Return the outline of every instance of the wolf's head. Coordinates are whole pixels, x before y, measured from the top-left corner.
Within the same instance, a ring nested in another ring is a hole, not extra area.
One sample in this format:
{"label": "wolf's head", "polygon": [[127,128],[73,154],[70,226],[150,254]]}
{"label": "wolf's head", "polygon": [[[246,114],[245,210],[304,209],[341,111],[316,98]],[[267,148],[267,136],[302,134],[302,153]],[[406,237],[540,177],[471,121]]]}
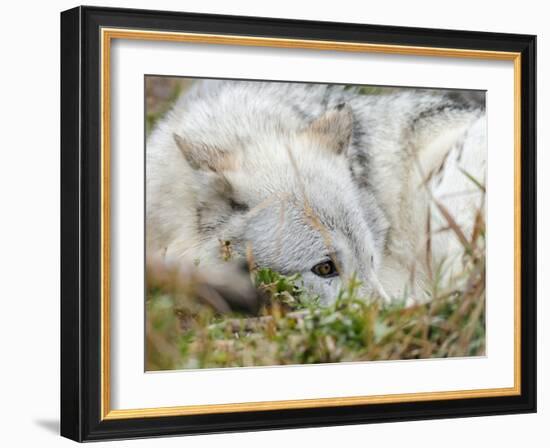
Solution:
{"label": "wolf's head", "polygon": [[[283,127],[267,127],[260,132],[255,132],[253,138],[217,139],[211,134],[185,135],[174,133],[174,142],[192,171],[200,251],[200,257],[224,259],[243,257],[261,267],[268,267],[283,274],[300,273],[305,286],[328,304],[336,297],[339,289],[352,276],[356,276],[367,292],[381,292],[375,275],[381,260],[385,235],[385,220],[372,195],[353,180],[349,165],[349,153],[353,128],[353,113],[349,106],[341,104],[293,131]],[[226,129],[220,129],[220,133],[231,133]]]}

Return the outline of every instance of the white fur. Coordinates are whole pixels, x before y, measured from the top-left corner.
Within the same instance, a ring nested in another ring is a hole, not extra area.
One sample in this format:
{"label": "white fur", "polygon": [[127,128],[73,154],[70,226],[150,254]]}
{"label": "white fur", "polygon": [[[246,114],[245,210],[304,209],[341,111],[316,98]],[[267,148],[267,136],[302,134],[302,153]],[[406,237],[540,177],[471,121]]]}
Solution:
{"label": "white fur", "polygon": [[[468,225],[474,205],[479,205],[479,197],[453,196],[448,193],[472,189],[472,183],[459,171],[461,167],[483,182],[485,157],[485,118],[483,109],[462,104],[442,94],[420,91],[380,96],[361,95],[337,86],[227,81],[201,81],[181,97],[173,109],[158,125],[147,142],[147,242],[149,250],[160,251],[185,263],[200,260],[201,267],[221,263],[228,258],[252,258],[254,263],[288,274],[301,273],[305,285],[327,302],[333,300],[345,280],[354,275],[362,282],[365,293],[375,293],[387,299],[398,297],[411,288],[423,289],[428,267],[422,261],[425,248],[428,211],[434,220],[441,223],[441,216],[433,206],[431,195],[437,196]],[[432,241],[434,260],[460,253],[460,246],[449,233],[439,235]],[[316,276],[310,269],[330,256],[335,259],[340,275],[329,279]],[[410,278],[411,265],[415,265],[416,276],[411,286]],[[426,186],[422,180],[436,172],[436,176]]]}

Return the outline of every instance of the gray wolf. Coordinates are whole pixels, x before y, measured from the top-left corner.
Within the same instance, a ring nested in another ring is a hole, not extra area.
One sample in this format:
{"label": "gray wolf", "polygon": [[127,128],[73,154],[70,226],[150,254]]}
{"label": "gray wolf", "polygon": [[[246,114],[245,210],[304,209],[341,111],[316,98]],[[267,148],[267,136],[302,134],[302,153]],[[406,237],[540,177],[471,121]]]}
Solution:
{"label": "gray wolf", "polygon": [[450,212],[466,234],[472,231],[476,210],[483,206],[483,197],[471,181],[485,182],[486,144],[486,122],[483,95],[423,89],[397,89],[389,95],[362,95],[359,87],[319,84],[205,80],[196,82],[158,124],[146,142],[146,231],[147,249],[184,264],[195,263],[206,269],[236,259],[247,259],[250,263],[286,274],[300,273],[304,286],[320,297],[323,303],[332,303],[341,288],[352,276],[361,282],[363,295],[389,301],[424,294],[432,264],[444,264],[447,278],[460,270],[462,247],[453,232],[433,230],[448,227],[444,210]]}

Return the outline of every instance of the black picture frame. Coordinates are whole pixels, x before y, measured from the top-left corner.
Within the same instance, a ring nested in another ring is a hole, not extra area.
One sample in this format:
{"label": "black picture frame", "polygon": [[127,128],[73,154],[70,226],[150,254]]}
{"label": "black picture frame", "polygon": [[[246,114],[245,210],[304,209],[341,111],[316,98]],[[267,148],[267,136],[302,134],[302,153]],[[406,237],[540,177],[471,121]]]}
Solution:
{"label": "black picture frame", "polygon": [[[526,35],[292,20],[91,7],[78,7],[61,13],[61,343],[61,435],[79,441],[305,427],[536,412],[536,407],[536,147],[536,36]],[[100,31],[103,27],[325,41],[351,42],[511,52],[521,53],[521,299],[520,310],[521,332],[521,394],[512,396],[379,404],[156,417],[109,419],[101,419],[101,258],[100,245],[101,227],[100,142],[101,136]]]}

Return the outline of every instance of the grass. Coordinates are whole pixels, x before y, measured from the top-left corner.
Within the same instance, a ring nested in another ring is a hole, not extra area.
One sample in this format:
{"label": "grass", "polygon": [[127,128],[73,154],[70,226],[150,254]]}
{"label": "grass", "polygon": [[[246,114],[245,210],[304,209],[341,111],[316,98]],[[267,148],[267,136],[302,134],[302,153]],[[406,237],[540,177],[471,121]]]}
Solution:
{"label": "grass", "polygon": [[[482,215],[478,214],[472,235],[468,238],[443,205],[435,203],[448,225],[446,231],[453,232],[464,248],[462,273],[446,284],[440,269],[434,269],[431,289],[425,292],[430,300],[414,305],[407,305],[405,300],[386,305],[374,298],[359,296],[358,282],[352,279],[338,295],[334,304],[324,307],[319,306],[317,298],[309,295],[301,288],[299,275],[283,276],[268,269],[259,269],[250,273],[252,283],[260,300],[252,313],[230,311],[231,306],[206,299],[195,272],[182,273],[158,260],[148,266],[146,309],[146,370],[161,370],[280,365],[474,356],[485,355],[485,228]],[[152,126],[177,96],[178,92],[167,94],[165,100],[154,105],[147,125]],[[370,91],[364,94],[380,94],[384,92]],[[472,178],[472,184],[480,184]]]}
{"label": "grass", "polygon": [[252,317],[237,312],[221,313],[203,302],[187,286],[183,289],[156,282],[147,292],[147,370],[159,370],[277,365],[474,356],[485,355],[485,257],[476,249],[467,258],[464,271],[451,288],[440,286],[433,288],[431,301],[407,307],[404,301],[387,305],[375,300],[358,296],[358,283],[353,278],[331,306],[322,307],[299,286],[299,276],[284,277],[268,269],[260,269],[251,274],[256,287],[264,299],[264,303],[257,315]]}
{"label": "grass", "polygon": [[190,84],[188,80],[177,78],[147,76],[145,80],[145,92],[147,113],[145,118],[146,134],[148,136],[158,120],[164,116],[182,92],[188,88]]}

